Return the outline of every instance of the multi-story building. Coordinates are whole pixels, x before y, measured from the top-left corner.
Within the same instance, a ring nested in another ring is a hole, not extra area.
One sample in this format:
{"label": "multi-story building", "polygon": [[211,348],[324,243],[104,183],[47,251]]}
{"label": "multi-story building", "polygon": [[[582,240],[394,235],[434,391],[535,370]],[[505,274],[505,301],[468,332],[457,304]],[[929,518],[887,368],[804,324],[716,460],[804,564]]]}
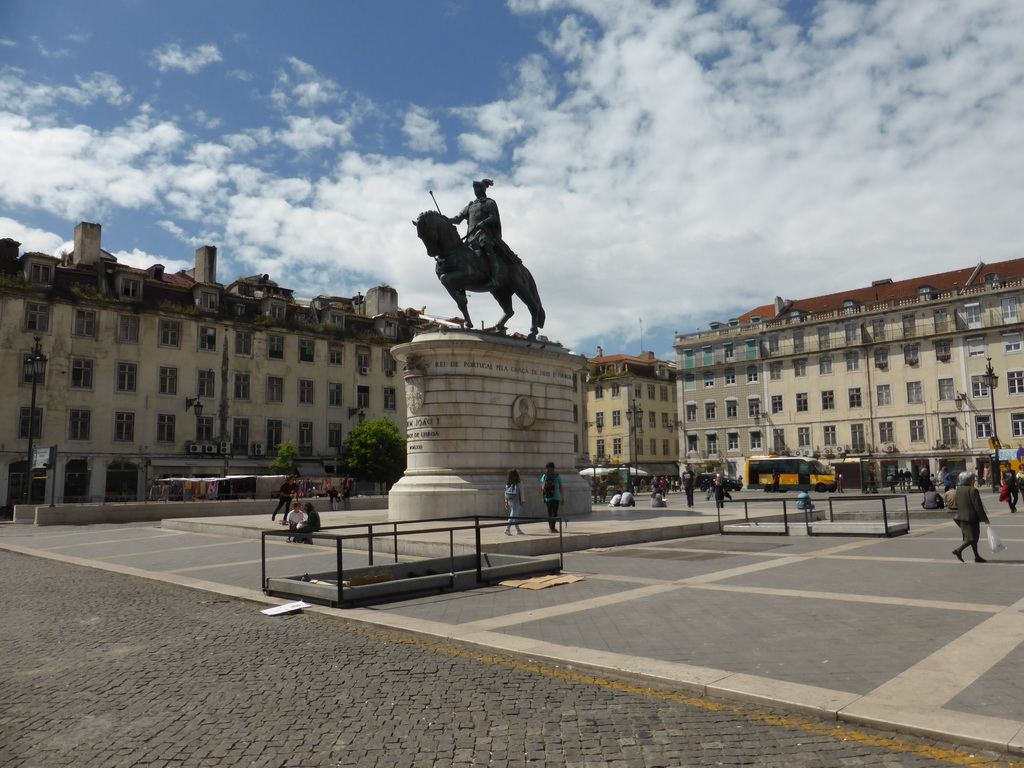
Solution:
{"label": "multi-story building", "polygon": [[[941,466],[985,471],[991,466],[990,443],[997,436],[1005,448],[1024,444],[1024,357],[1020,304],[1024,297],[1024,258],[894,282],[887,279],[847,291],[795,301],[780,299],[703,332],[677,336],[680,399],[684,424],[684,461],[710,461],[738,468],[746,455],[767,453],[813,456],[832,461],[875,463],[881,479],[898,469],[935,471]],[[990,388],[991,375],[1004,383]]]}
{"label": "multi-story building", "polygon": [[656,359],[652,353],[644,353],[638,357],[620,354],[606,357],[599,347],[596,356],[588,361],[589,373],[587,383],[588,447],[591,462],[598,466],[634,466],[652,475],[675,476],[679,474],[677,460],[679,455],[678,422],[674,367],[672,363]]}
{"label": "multi-story building", "polygon": [[[304,474],[334,473],[345,435],[364,418],[391,417],[405,431],[404,391],[389,348],[410,338],[420,313],[399,311],[396,289],[380,285],[352,298],[323,295],[301,300],[263,274],[224,284],[217,281],[217,250],[209,245],[196,250],[196,268],[168,275],[160,264],[143,271],[120,263],[100,246],[101,226],[82,222],[75,230],[74,251],[59,258],[35,252],[19,255],[19,242],[0,239],[0,349],[4,357],[4,388],[15,393],[15,402],[0,414],[0,496],[8,506],[24,499],[29,431],[36,446],[57,446],[57,461],[46,489],[58,502],[142,497],[153,478],[265,473],[278,443],[293,440],[305,461]],[[22,366],[37,340],[48,364],[37,384],[35,412],[31,409],[32,374]],[[33,499],[43,499],[42,480],[34,481]]]}

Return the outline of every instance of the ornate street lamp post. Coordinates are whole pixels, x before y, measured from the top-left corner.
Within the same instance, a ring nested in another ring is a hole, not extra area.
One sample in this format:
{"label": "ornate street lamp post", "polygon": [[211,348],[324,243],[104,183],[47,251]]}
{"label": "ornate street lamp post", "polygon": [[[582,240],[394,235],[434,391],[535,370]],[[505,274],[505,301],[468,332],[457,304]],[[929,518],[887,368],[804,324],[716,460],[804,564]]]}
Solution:
{"label": "ornate street lamp post", "polygon": [[33,349],[25,359],[23,365],[23,379],[31,379],[31,404],[29,413],[26,482],[24,497],[27,504],[31,502],[31,490],[34,477],[33,462],[33,442],[38,423],[41,435],[41,419],[36,419],[37,386],[45,374],[48,358],[42,351],[40,344],[40,337],[34,337],[35,344]]}
{"label": "ornate street lamp post", "polygon": [[993,449],[991,461],[992,473],[992,491],[998,493],[1001,481],[1001,467],[999,457],[999,450],[1001,446],[998,436],[996,425],[996,415],[994,401],[994,391],[998,385],[998,377],[994,372],[991,362],[991,358],[987,358],[987,366],[984,374],[984,378],[990,397],[991,413],[992,445]]}
{"label": "ornate street lamp post", "polygon": [[627,420],[629,424],[629,438],[630,442],[629,461],[627,468],[629,475],[629,486],[631,491],[633,486],[633,466],[635,462],[637,447],[637,439],[642,439],[643,433],[642,419],[644,412],[641,406],[632,402],[626,413]]}

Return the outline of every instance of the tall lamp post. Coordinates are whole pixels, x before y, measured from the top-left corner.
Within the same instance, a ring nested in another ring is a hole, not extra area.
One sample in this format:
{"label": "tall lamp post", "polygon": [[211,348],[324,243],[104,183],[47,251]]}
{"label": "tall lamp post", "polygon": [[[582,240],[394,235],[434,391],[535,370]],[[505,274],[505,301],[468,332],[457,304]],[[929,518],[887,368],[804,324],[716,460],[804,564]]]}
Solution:
{"label": "tall lamp post", "polygon": [[31,503],[31,490],[34,477],[33,462],[33,442],[37,424],[39,424],[41,434],[41,420],[36,419],[37,386],[45,374],[48,358],[42,351],[40,343],[40,337],[34,337],[35,345],[23,362],[23,379],[31,379],[31,403],[29,415],[26,484],[24,496],[26,504]]}
{"label": "tall lamp post", "polygon": [[991,463],[992,471],[992,492],[999,492],[1001,468],[999,456],[1000,443],[996,427],[996,415],[994,401],[994,391],[998,385],[998,376],[995,374],[989,356],[984,376],[984,380],[988,389],[990,398],[992,425],[992,440],[993,450]]}
{"label": "tall lamp post", "polygon": [[642,419],[644,412],[641,406],[632,402],[626,413],[627,420],[629,424],[629,431],[630,449],[629,454],[630,460],[628,466],[630,490],[632,489],[633,481],[633,466],[635,462],[637,447],[637,439],[642,438],[643,432]]}

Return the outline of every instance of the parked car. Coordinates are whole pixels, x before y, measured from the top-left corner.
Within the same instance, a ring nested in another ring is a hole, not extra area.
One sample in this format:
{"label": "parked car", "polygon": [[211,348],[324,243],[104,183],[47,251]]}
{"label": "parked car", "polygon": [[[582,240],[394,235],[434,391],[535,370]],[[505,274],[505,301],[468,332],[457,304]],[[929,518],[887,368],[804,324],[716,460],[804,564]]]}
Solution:
{"label": "parked car", "polygon": [[[699,490],[706,492],[715,481],[716,473],[698,473],[696,480],[696,484]],[[743,489],[743,485],[737,478],[730,476],[723,476],[723,483],[727,491],[738,491]]]}

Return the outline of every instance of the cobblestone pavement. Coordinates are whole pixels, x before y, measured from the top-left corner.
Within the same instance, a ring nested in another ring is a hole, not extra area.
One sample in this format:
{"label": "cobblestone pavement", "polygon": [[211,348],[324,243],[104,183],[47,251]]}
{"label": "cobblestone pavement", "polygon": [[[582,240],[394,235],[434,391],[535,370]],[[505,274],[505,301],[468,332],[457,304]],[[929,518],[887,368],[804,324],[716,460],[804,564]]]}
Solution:
{"label": "cobblestone pavement", "polygon": [[314,612],[273,618],[259,614],[260,605],[161,583],[0,551],[0,576],[6,589],[0,649],[7,664],[0,687],[0,764],[6,768],[217,766],[545,766],[635,768],[662,766],[863,766],[1020,765],[1005,758],[803,718],[642,689],[366,627]]}

